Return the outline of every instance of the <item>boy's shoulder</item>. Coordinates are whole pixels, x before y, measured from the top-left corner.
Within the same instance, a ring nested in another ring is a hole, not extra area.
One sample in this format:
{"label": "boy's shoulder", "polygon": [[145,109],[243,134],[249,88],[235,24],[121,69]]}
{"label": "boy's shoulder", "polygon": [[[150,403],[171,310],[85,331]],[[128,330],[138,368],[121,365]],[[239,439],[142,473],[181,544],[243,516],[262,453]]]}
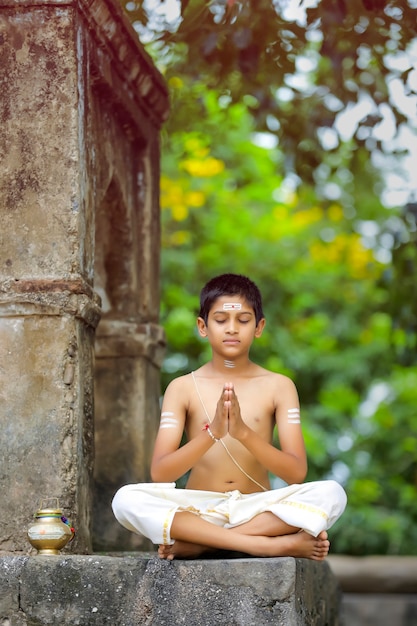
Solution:
{"label": "boy's shoulder", "polygon": [[190,373],[186,373],[188,374],[181,375],[175,378],[168,384],[167,389],[167,390],[170,389],[176,391],[183,389],[191,385],[192,383],[192,374]]}
{"label": "boy's shoulder", "polygon": [[258,365],[256,365],[256,369],[254,375],[260,376],[260,377],[264,376],[269,380],[276,384],[283,384],[294,385],[293,380],[287,375],[277,372],[272,371]]}

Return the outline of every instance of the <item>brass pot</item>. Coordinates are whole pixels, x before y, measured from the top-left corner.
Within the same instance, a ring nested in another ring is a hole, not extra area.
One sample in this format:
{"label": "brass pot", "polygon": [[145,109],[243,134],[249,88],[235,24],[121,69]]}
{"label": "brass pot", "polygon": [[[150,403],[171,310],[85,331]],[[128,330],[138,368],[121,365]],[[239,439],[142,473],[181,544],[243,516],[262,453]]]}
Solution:
{"label": "brass pot", "polygon": [[64,517],[61,509],[59,509],[58,500],[56,508],[40,508],[34,515],[35,520],[29,528],[27,532],[29,542],[33,547],[37,549],[39,554],[46,555],[58,555],[60,550],[74,537],[74,530],[69,524],[68,520]]}

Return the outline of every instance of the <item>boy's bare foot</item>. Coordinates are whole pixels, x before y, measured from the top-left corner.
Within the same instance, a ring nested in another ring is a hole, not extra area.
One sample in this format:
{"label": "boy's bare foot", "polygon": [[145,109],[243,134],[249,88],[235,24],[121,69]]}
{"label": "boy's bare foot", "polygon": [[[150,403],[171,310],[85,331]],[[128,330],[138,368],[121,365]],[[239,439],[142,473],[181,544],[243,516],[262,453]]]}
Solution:
{"label": "boy's bare foot", "polygon": [[272,554],[268,554],[268,556],[289,556],[303,558],[307,558],[319,561],[324,560],[329,551],[330,545],[326,531],[322,531],[316,538],[304,531],[298,533],[271,538],[271,550]]}
{"label": "boy's bare foot", "polygon": [[170,545],[159,545],[158,550],[158,556],[162,559],[173,560],[175,557],[180,558],[195,558],[207,552],[212,551],[212,549],[206,546],[195,544],[188,542],[179,540],[175,540],[174,544]]}
{"label": "boy's bare foot", "polygon": [[[250,537],[247,548],[247,553],[259,557],[271,557],[290,556],[296,558],[307,558],[318,561],[324,560],[328,554],[330,545],[326,531],[322,531],[316,538],[304,531],[292,534],[274,537]],[[213,548],[176,539],[173,545],[160,545],[158,549],[158,556],[163,559],[171,560],[175,558],[196,558],[207,552],[213,551]]]}

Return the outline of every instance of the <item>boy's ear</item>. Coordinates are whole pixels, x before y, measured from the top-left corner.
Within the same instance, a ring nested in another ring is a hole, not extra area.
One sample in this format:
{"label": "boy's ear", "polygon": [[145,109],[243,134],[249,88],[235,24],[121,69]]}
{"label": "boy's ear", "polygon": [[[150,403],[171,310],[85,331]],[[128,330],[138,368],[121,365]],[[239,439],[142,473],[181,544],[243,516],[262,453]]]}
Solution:
{"label": "boy's ear", "polygon": [[257,325],[255,331],[255,337],[257,338],[261,336],[265,326],[266,322],[265,318],[262,318]]}
{"label": "boy's ear", "polygon": [[199,317],[197,319],[197,325],[198,331],[201,337],[207,337],[207,327],[205,322],[203,318]]}

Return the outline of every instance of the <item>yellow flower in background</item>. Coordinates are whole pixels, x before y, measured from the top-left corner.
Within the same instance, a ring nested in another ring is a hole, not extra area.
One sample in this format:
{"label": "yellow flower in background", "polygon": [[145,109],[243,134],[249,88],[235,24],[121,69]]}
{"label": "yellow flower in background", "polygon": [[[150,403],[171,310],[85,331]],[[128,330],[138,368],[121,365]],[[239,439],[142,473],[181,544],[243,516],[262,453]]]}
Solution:
{"label": "yellow flower in background", "polygon": [[359,235],[354,235],[350,246],[347,251],[347,260],[353,276],[357,278],[361,278],[371,274],[370,273],[369,268],[374,259],[372,251],[364,247],[360,239]]}
{"label": "yellow flower in background", "polygon": [[184,142],[184,151],[191,155],[201,158],[206,157],[209,153],[209,148],[202,144],[201,140],[197,137],[193,136],[189,136]]}
{"label": "yellow flower in background", "polygon": [[[323,210],[318,206],[298,210],[294,211],[286,202],[277,205],[272,209],[271,213],[274,219],[270,221],[269,216],[264,221],[264,236],[271,240],[271,239],[297,235],[298,233],[312,224],[323,220]],[[298,197],[294,194],[294,198]]]}
{"label": "yellow flower in background", "polygon": [[182,186],[178,182],[170,180],[166,177],[161,177],[160,186],[160,204],[162,209],[169,208],[176,204],[182,204],[184,197],[184,191]]}
{"label": "yellow flower in background", "polygon": [[204,205],[206,199],[206,195],[203,192],[199,191],[188,191],[185,195],[185,200],[188,206],[194,207],[196,208],[200,207]]}
{"label": "yellow flower in background", "polygon": [[179,77],[178,77],[174,76],[176,77],[171,77],[168,82],[169,87],[173,88],[174,89],[180,89],[183,87],[184,83],[184,81]]}
{"label": "yellow flower in background", "polygon": [[206,193],[196,190],[187,190],[184,186],[188,184],[188,181],[183,181],[183,185],[177,181],[173,181],[162,175],[160,183],[160,205],[163,210],[170,210],[172,217],[175,221],[183,221],[188,218],[190,208],[198,208],[205,205],[206,200]]}
{"label": "yellow flower in background", "polygon": [[343,210],[339,205],[333,204],[329,206],[327,210],[327,214],[330,220],[334,222],[339,222],[344,219],[344,215]]}
{"label": "yellow flower in background", "polygon": [[308,225],[321,220],[323,217],[323,210],[317,206],[313,206],[313,207],[295,212],[293,216],[294,225],[302,228]]}
{"label": "yellow flower in background", "polygon": [[180,167],[193,177],[212,177],[224,171],[225,167],[224,162],[213,157],[208,157],[201,159],[191,158],[181,161]]}
{"label": "yellow flower in background", "polygon": [[339,264],[343,265],[348,269],[351,276],[358,279],[374,276],[376,267],[376,263],[372,251],[364,247],[359,234],[340,234],[335,237],[333,241],[329,242],[315,241],[310,247],[310,252],[311,258],[315,261],[327,264]]}
{"label": "yellow flower in background", "polygon": [[171,206],[171,212],[172,216],[175,221],[183,221],[187,218],[189,213],[188,208],[185,204],[178,204]]}
{"label": "yellow flower in background", "polygon": [[185,244],[189,242],[191,238],[191,232],[187,231],[180,230],[173,233],[169,236],[169,242],[168,242],[170,246],[180,246]]}

